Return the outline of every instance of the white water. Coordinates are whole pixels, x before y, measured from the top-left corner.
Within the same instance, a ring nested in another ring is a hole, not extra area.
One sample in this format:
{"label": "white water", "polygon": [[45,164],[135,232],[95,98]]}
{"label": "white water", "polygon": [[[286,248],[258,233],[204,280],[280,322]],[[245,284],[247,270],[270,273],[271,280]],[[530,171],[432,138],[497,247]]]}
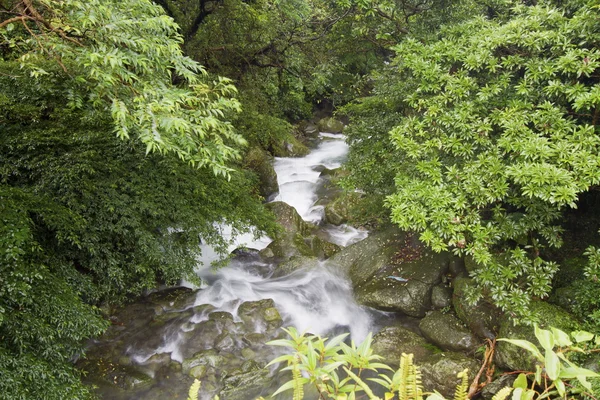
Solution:
{"label": "white water", "polygon": [[304,220],[312,222],[321,222],[323,215],[323,206],[314,206],[317,199],[317,191],[320,181],[320,174],[323,168],[332,169],[339,168],[345,160],[349,149],[344,140],[344,136],[340,135],[321,133],[322,141],[317,148],[310,152],[307,156],[299,158],[276,158],[274,164],[278,179],[279,189],[279,194],[274,201],[282,201],[293,206]]}
{"label": "white water", "polygon": [[[350,332],[352,338],[359,343],[372,329],[372,319],[370,313],[354,301],[351,284],[323,262],[316,262],[283,277],[272,278],[276,265],[265,263],[257,257],[248,257],[234,260],[226,267],[216,270],[211,267],[211,263],[220,257],[211,247],[202,246],[202,255],[197,272],[204,283],[195,300],[194,306],[208,304],[214,306],[216,311],[228,311],[238,322],[237,309],[242,302],[272,298],[284,321],[284,326],[295,326],[298,330],[324,335],[334,331]],[[308,156],[300,158],[277,158],[274,165],[280,187],[280,194],[275,200],[285,202],[295,207],[305,220],[313,222],[322,222],[323,206],[315,206],[318,188],[323,183],[319,173],[323,168],[334,169],[340,167],[349,151],[342,135],[322,134],[323,140]],[[338,226],[326,225],[321,229],[331,242],[344,247],[367,237],[367,232],[345,225]],[[179,329],[175,329],[164,337],[163,344],[155,353],[171,353],[171,358],[181,362],[185,325]],[[229,251],[242,247],[261,250],[271,242],[269,238],[253,239],[251,235],[243,235],[230,245]],[[189,322],[193,324],[209,319],[207,313],[194,315]],[[137,354],[135,360],[142,363],[153,354]],[[223,237],[228,238],[231,234],[231,230],[223,226]]]}
{"label": "white water", "polygon": [[[243,302],[269,298],[273,299],[286,324],[294,326],[299,330],[323,335],[337,328],[349,331],[353,339],[361,341],[371,329],[371,319],[368,312],[354,301],[350,283],[321,262],[316,265],[309,265],[289,275],[277,278],[270,278],[275,266],[257,262],[244,262],[234,261],[224,268],[214,271],[209,265],[217,256],[213,249],[203,248],[202,266],[198,274],[207,285],[198,294],[194,305],[211,304],[219,311],[226,311],[236,315],[237,307]],[[322,182],[320,171],[324,168],[332,169],[339,168],[345,160],[349,149],[342,135],[321,133],[323,141],[304,158],[276,158],[274,165],[278,178],[280,193],[274,201],[283,201],[295,207],[303,219],[312,222],[321,222],[323,206],[315,206],[317,189]],[[331,242],[345,246],[366,238],[368,232],[345,225],[338,226],[327,225],[322,228]],[[248,236],[238,240],[229,250],[241,246],[261,250],[269,244],[270,240],[248,241]],[[200,322],[202,318],[196,318],[193,322]]]}

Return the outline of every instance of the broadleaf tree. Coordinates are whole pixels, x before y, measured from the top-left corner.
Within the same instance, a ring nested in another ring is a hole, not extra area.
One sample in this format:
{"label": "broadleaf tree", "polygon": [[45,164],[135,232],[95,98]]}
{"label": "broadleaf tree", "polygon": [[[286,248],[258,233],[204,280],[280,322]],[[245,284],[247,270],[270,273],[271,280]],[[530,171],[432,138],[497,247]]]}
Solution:
{"label": "broadleaf tree", "polygon": [[396,163],[395,192],[387,198],[392,220],[402,228],[421,232],[421,240],[437,251],[448,250],[473,259],[477,266],[472,273],[480,288],[472,297],[486,293],[497,305],[519,317],[526,316],[529,297],[546,297],[551,289],[551,279],[559,266],[543,257],[543,248],[561,246],[560,215],[565,209],[576,207],[579,194],[593,189],[600,181],[600,39],[597,1],[568,2],[562,8],[544,0],[527,6],[516,1],[505,18],[478,17],[467,22],[442,29],[437,40],[427,43],[408,38],[394,48],[396,55],[391,68],[400,103],[395,105],[403,117],[390,132]]}

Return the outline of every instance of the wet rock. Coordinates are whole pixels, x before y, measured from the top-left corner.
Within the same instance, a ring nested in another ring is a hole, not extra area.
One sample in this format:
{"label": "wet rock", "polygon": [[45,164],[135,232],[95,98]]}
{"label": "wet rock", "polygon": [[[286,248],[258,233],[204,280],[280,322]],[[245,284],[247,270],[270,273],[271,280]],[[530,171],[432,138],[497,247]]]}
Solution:
{"label": "wet rock", "polygon": [[444,350],[461,352],[474,352],[479,345],[479,341],[462,323],[458,318],[451,314],[446,314],[439,311],[433,311],[428,313],[420,322],[419,327],[425,338]]}
{"label": "wet rock", "polygon": [[256,348],[265,346],[265,344],[268,340],[267,336],[265,334],[261,333],[248,333],[244,335],[242,340],[244,344],[248,345],[247,346]]}
{"label": "wet rock", "polygon": [[482,389],[481,394],[481,398],[485,400],[491,400],[499,391],[505,387],[512,387],[515,380],[516,380],[517,375],[503,375],[488,384]]}
{"label": "wet rock", "polygon": [[231,400],[244,400],[253,399],[263,394],[268,394],[266,392],[269,385],[269,370],[261,367],[257,364],[251,361],[242,367],[241,373],[237,373],[224,379],[223,383],[224,387],[219,394],[220,398]]}
{"label": "wet rock", "polygon": [[315,256],[320,259],[326,259],[330,257],[339,251],[340,251],[341,247],[337,245],[324,240],[317,236],[313,235],[305,238],[305,242],[309,247]]}
{"label": "wet rock", "polygon": [[184,287],[177,287],[175,288],[170,288],[151,293],[147,297],[147,301],[156,306],[154,309],[157,314],[162,314],[162,312],[166,312],[174,310],[181,310],[194,304],[196,291],[192,289]]}
{"label": "wet rock", "polygon": [[208,370],[207,366],[205,365],[198,365],[196,366],[191,368],[189,371],[188,375],[196,379],[202,380],[206,375]]}
{"label": "wet rock", "polygon": [[256,357],[256,353],[252,350],[249,348],[246,348],[242,349],[241,353],[244,358],[250,360],[254,359]]}
{"label": "wet rock", "polygon": [[484,300],[480,300],[477,304],[473,305],[467,301],[466,293],[470,285],[474,285],[470,278],[457,278],[452,281],[454,289],[452,302],[454,310],[459,319],[464,322],[469,329],[481,339],[487,338],[491,339],[495,338],[499,328],[499,318],[501,313],[499,309]]}
{"label": "wet rock", "polygon": [[376,334],[373,338],[372,348],[374,353],[384,357],[383,362],[395,369],[398,368],[402,353],[413,354],[416,363],[426,359],[433,354],[433,346],[429,345],[421,336],[403,327],[386,327]]}
{"label": "wet rock", "polygon": [[431,304],[433,309],[444,309],[450,307],[452,304],[452,289],[444,284],[438,284],[432,288],[431,300]]}
{"label": "wet rock", "polygon": [[[569,333],[580,328],[578,321],[574,319],[571,315],[561,308],[555,305],[541,301],[533,301],[530,305],[530,313],[539,317],[539,324],[541,328],[547,329],[554,327]],[[511,370],[518,370],[535,371],[536,360],[530,353],[519,347],[506,342],[497,342],[494,360],[497,366],[504,369]],[[508,316],[502,316],[500,323],[500,331],[498,336],[502,338],[527,340],[542,348],[535,336],[533,327],[521,325],[515,326],[512,321]]]}
{"label": "wet rock", "polygon": [[298,139],[291,134],[285,136],[285,138],[277,140],[271,145],[270,150],[272,154],[276,157],[301,157],[307,155],[310,151],[307,146]]}
{"label": "wet rock", "polygon": [[188,332],[184,332],[185,340],[185,345],[182,350],[183,357],[187,358],[196,353],[213,347],[215,342],[221,331],[219,328],[218,322],[214,320],[207,320],[196,324],[193,330]]}
{"label": "wet rock", "polygon": [[[304,221],[293,207],[283,202],[273,202],[266,205],[275,214],[277,222],[282,226],[283,230],[266,249],[270,249],[274,256],[284,260],[288,260],[296,256],[314,256],[315,254],[305,241],[305,237],[311,236],[314,226]],[[263,250],[260,255],[265,255]]]}
{"label": "wet rock", "polygon": [[277,176],[272,164],[272,159],[267,152],[257,146],[249,150],[244,160],[246,167],[253,171],[258,175],[260,184],[260,193],[263,197],[268,198],[272,194],[279,190],[277,180]]}
{"label": "wet rock", "polygon": [[325,218],[327,222],[333,225],[340,225],[347,222],[350,218],[350,211],[353,205],[355,205],[359,199],[361,195],[355,192],[343,192],[325,206]]}
{"label": "wet rock", "polygon": [[246,330],[263,333],[271,333],[282,325],[283,321],[272,299],[265,299],[257,301],[245,302],[240,305],[238,309],[238,314],[246,326]]}
{"label": "wet rock", "polygon": [[342,122],[331,117],[326,117],[318,121],[318,127],[321,132],[337,133],[341,133],[344,129],[344,125]]}
{"label": "wet rock", "polygon": [[287,261],[277,266],[274,272],[274,276],[277,277],[288,275],[300,269],[310,269],[318,267],[320,265],[319,261],[316,257],[308,256],[297,256],[299,257],[294,257]]}
{"label": "wet rock", "polygon": [[143,367],[145,370],[152,371],[152,375],[157,371],[161,369],[169,366],[172,362],[170,353],[159,353],[155,354],[143,363]]}
{"label": "wet rock", "polygon": [[431,295],[433,287],[440,282],[448,267],[448,253],[437,254],[425,249],[419,242],[394,228],[374,234],[364,240],[342,250],[330,259],[331,263],[346,271],[353,283],[357,301],[362,304],[381,310],[401,312],[410,316],[421,317],[431,308]]}
{"label": "wet rock", "polygon": [[219,354],[217,350],[211,349],[198,352],[191,356],[192,357],[185,358],[182,364],[182,370],[184,374],[189,374],[192,368],[202,365],[208,368],[211,367],[215,369],[220,369],[225,361],[225,357]]}
{"label": "wet rock", "polygon": [[225,331],[215,339],[215,343],[214,348],[221,351],[225,351],[233,349],[235,345],[235,341],[234,340],[228,331]]}
{"label": "wet rock", "polygon": [[480,363],[476,360],[468,357],[460,353],[446,352],[433,355],[419,364],[421,372],[423,384],[425,391],[430,392],[436,390],[447,398],[452,398],[456,387],[461,381],[456,375],[465,369],[469,370],[469,377],[473,378],[479,369]]}

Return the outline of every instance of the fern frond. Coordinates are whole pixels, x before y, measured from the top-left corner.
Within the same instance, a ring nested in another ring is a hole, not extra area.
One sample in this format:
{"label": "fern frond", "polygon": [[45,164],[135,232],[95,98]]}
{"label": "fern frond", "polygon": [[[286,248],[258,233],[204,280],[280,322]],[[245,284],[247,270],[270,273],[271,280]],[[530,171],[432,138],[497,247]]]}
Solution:
{"label": "fern frond", "polygon": [[303,388],[304,386],[301,372],[299,366],[299,358],[300,357],[296,356],[293,358],[292,365],[293,389],[293,400],[303,400],[304,396]]}
{"label": "fern frond", "polygon": [[465,369],[456,376],[461,379],[461,383],[457,386],[455,391],[454,400],[468,400],[469,381],[468,376],[468,369]]}
{"label": "fern frond", "polygon": [[197,379],[195,379],[189,390],[188,396],[188,400],[198,400],[198,393],[200,389],[201,385],[201,382]]}
{"label": "fern frond", "polygon": [[493,399],[491,400],[506,400],[512,391],[514,389],[508,386],[503,388],[491,398]]}

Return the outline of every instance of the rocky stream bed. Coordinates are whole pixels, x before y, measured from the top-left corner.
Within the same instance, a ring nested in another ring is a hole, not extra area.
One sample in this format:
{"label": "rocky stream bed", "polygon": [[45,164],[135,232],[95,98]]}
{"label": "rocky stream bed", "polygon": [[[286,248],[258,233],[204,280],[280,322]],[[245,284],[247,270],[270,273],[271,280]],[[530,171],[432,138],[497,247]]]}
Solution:
{"label": "rocky stream bed", "polygon": [[[468,276],[469,263],[448,254],[437,254],[426,249],[414,236],[390,227],[370,234],[346,225],[346,206],[336,197],[339,193],[329,182],[333,171],[341,165],[347,152],[343,137],[335,134],[322,134],[318,146],[304,157],[275,159],[275,171],[269,159],[255,155],[254,162],[264,187],[279,188],[279,194],[268,193],[274,201],[268,204],[285,231],[280,237],[243,250],[236,250],[229,266],[216,272],[207,267],[199,267],[199,274],[205,283],[201,288],[177,287],[154,292],[112,313],[111,326],[103,336],[90,344],[86,356],[78,361],[88,383],[96,386],[102,399],[186,399],[189,387],[195,378],[202,380],[201,399],[208,399],[218,394],[221,400],[250,400],[273,393],[284,377],[265,365],[277,354],[266,342],[286,335],[280,327],[293,325],[299,329],[326,335],[349,331],[354,340],[362,340],[370,330],[375,332],[373,348],[392,368],[397,368],[402,352],[413,353],[422,370],[424,387],[428,390],[436,389],[446,396],[452,396],[459,372],[468,367],[474,375],[481,365],[481,348],[486,338],[517,336],[532,339],[531,328],[514,328],[509,318],[487,303],[468,305],[464,294],[471,282]],[[527,369],[533,361],[516,347],[503,343],[497,347],[495,360],[499,369]],[[575,324],[571,317],[556,306],[540,303],[534,305],[547,315],[546,324],[567,329]],[[495,391],[492,383],[483,394],[487,399]],[[313,135],[316,127],[308,125]]]}

